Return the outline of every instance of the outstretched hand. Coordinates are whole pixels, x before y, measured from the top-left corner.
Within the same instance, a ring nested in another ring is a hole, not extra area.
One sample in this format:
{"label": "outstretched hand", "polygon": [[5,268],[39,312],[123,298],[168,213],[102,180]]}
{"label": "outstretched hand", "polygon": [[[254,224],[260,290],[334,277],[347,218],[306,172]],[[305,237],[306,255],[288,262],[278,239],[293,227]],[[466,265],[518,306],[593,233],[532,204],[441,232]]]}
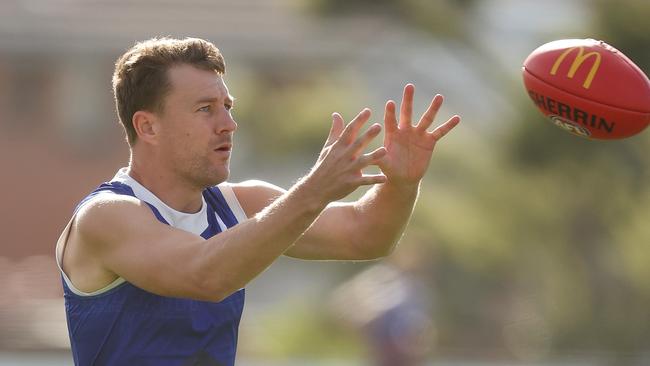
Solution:
{"label": "outstretched hand", "polygon": [[333,120],[329,135],[316,164],[309,175],[316,191],[328,202],[343,198],[362,185],[371,185],[385,182],[387,177],[382,174],[364,174],[362,170],[371,165],[378,165],[380,160],[384,157],[386,150],[382,147],[364,154],[364,150],[368,145],[381,131],[381,125],[373,124],[365,132],[360,133],[362,126],[370,119],[370,110],[364,109],[346,126],[343,119],[337,112],[332,115]]}
{"label": "outstretched hand", "polygon": [[437,113],[443,101],[442,95],[436,94],[428,108],[414,126],[412,122],[412,113],[413,99],[415,87],[411,84],[407,84],[404,89],[402,103],[400,107],[399,120],[397,119],[395,102],[390,100],[386,103],[384,118],[385,131],[384,142],[386,153],[379,163],[379,167],[386,176],[389,183],[403,184],[407,185],[418,184],[426,172],[436,143],[460,122],[460,117],[455,115],[430,132],[429,128],[433,123]]}
{"label": "outstretched hand", "polygon": [[[313,189],[325,201],[330,202],[343,198],[360,186],[377,184],[385,182],[407,186],[417,185],[426,172],[436,143],[460,122],[460,117],[455,115],[432,131],[428,131],[443,101],[442,95],[436,95],[426,111],[415,125],[411,122],[414,88],[413,84],[407,84],[404,89],[403,97],[398,120],[394,101],[390,100],[386,104],[384,118],[385,130],[383,146],[371,152],[364,154],[364,150],[381,131],[381,125],[373,124],[365,132],[360,133],[362,127],[370,118],[370,110],[364,108],[347,126],[339,113],[334,113],[330,133],[315,165],[308,177]],[[371,165],[377,165],[383,174],[364,174],[362,170]]]}

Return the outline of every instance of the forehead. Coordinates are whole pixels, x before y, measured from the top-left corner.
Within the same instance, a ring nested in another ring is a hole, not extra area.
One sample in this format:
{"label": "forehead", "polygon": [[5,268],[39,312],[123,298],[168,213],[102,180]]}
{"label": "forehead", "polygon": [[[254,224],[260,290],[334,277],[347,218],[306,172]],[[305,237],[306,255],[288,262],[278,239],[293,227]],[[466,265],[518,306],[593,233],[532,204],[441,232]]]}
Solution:
{"label": "forehead", "polygon": [[173,97],[187,99],[193,99],[199,97],[210,96],[216,98],[224,98],[229,97],[228,89],[221,75],[215,71],[200,69],[190,65],[184,64],[171,67],[168,71],[168,75],[171,86],[169,97]]}

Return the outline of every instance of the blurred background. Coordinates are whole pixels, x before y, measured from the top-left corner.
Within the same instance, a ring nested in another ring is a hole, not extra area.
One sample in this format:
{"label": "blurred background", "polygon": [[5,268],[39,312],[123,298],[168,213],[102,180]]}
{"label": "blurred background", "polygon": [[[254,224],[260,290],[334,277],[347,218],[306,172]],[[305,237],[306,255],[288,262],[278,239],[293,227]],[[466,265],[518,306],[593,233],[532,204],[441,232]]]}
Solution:
{"label": "blurred background", "polygon": [[386,99],[399,99],[405,82],[416,84],[416,113],[420,114],[436,91],[447,97],[439,121],[460,113],[464,122],[438,145],[411,223],[396,253],[384,261],[356,263],[310,262],[281,258],[248,287],[238,355],[238,365],[650,365],[650,224],[650,131],[621,141],[588,141],[566,133],[548,123],[528,99],[520,77],[524,57],[541,44],[561,38],[599,38],[615,46],[648,72],[650,68],[650,2],[643,0],[249,0],[245,1],[205,0],[5,0],[0,3],[0,165],[2,169],[0,279],[0,365],[71,365],[60,279],[53,256],[55,242],[78,201],[127,162],[129,152],[114,110],[110,82],[114,60],[135,42],[156,36],[203,37],[216,43],[227,59],[227,84],[237,100],[234,115],[239,124],[232,164],[232,181],[257,178],[288,187],[311,168],[329,131],[331,112],[338,111],[349,119],[364,107],[370,107],[379,123]]}

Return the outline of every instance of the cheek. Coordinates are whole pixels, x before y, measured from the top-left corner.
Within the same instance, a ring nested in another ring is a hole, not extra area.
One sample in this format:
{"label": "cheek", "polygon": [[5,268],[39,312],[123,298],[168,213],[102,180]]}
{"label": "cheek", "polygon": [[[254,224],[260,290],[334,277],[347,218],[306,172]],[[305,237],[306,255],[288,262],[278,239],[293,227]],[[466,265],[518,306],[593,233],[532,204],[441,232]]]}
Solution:
{"label": "cheek", "polygon": [[194,153],[194,145],[192,142],[192,135],[186,131],[179,131],[176,133],[171,133],[173,131],[168,131],[170,133],[165,135],[162,150],[165,157],[168,161],[173,161],[177,164],[182,164],[188,160]]}
{"label": "cheek", "polygon": [[181,160],[194,159],[201,155],[205,155],[210,143],[210,135],[206,131],[204,124],[202,121],[191,118],[187,116],[175,116],[174,120],[170,118],[170,122],[166,127],[164,139],[169,154],[173,155],[171,159],[177,159]]}
{"label": "cheek", "polygon": [[172,143],[174,144],[175,154],[185,160],[191,160],[193,161],[202,159],[207,157],[207,153],[210,141],[208,137],[205,133],[196,133],[185,131],[179,133]]}
{"label": "cheek", "polygon": [[182,133],[178,135],[172,143],[174,144],[178,154],[181,155],[186,155],[193,154],[194,151],[197,150],[198,146],[200,143],[198,139],[190,133],[186,132],[182,132]]}
{"label": "cheek", "polygon": [[165,139],[167,144],[174,146],[178,148],[183,148],[191,145],[191,141],[201,137],[199,131],[194,131],[191,129],[192,125],[191,121],[185,121],[181,120],[178,122],[170,123],[165,130]]}

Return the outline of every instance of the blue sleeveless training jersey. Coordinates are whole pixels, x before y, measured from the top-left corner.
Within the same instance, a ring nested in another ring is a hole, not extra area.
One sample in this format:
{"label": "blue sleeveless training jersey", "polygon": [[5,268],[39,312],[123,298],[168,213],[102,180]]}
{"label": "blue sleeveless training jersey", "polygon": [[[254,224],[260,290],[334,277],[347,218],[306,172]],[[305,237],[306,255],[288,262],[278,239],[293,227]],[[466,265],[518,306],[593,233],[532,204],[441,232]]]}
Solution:
{"label": "blue sleeveless training jersey", "polygon": [[[240,289],[219,303],[161,296],[145,291],[120,278],[104,289],[91,293],[83,293],[76,289],[62,270],[62,274],[67,322],[75,365],[110,365],[175,366],[195,365],[226,366],[234,365],[239,325],[244,303],[244,289]],[[149,206],[158,220],[166,224],[192,231],[207,239],[236,224],[238,220],[230,206],[235,205],[240,221],[243,213],[230,187],[228,200],[217,186],[203,191],[203,208],[199,214],[185,214],[174,211],[125,173],[123,168],[112,181],[102,184],[78,205],[77,209],[97,195],[105,193],[128,195],[139,198]],[[61,256],[63,252],[69,226],[64,232]],[[57,250],[57,262],[61,266],[62,261]],[[187,221],[194,221],[188,227]]]}

